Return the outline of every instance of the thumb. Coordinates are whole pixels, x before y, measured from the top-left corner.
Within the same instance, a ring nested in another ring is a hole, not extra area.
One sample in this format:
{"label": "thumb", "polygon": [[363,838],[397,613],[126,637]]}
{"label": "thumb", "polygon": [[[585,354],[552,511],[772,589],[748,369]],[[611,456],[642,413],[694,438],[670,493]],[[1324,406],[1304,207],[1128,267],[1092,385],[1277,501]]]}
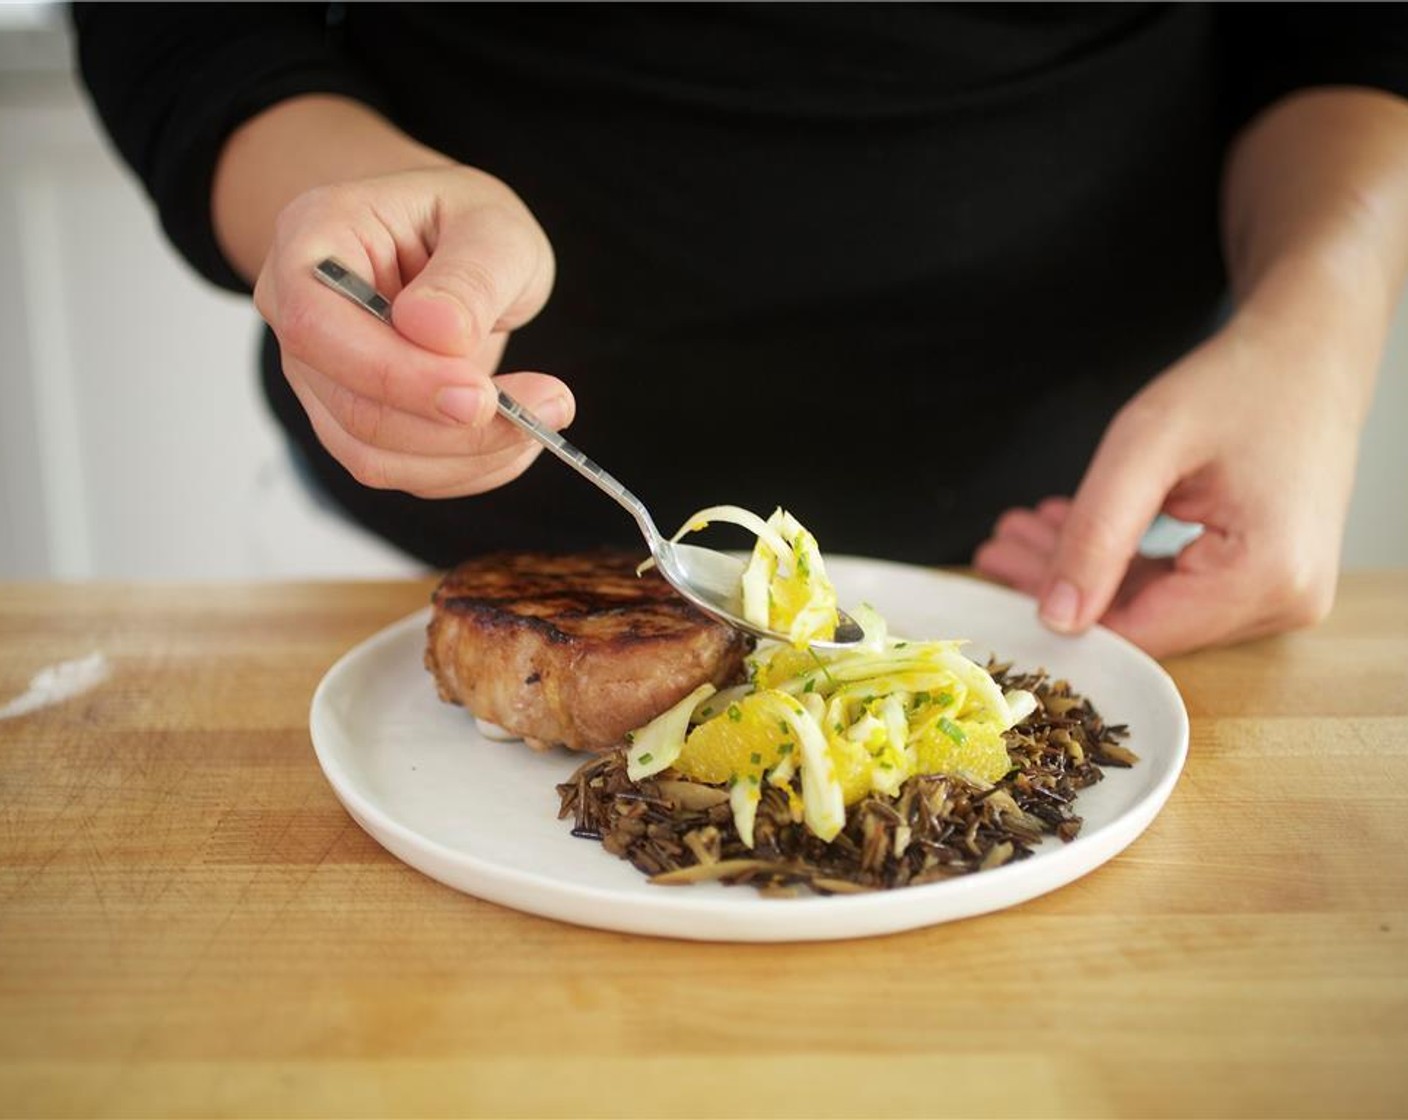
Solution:
{"label": "thumb", "polygon": [[1101,441],[1064,519],[1040,597],[1040,617],[1051,629],[1065,633],[1081,632],[1099,620],[1110,606],[1138,550],[1140,540],[1179,479],[1178,447],[1167,427],[1140,412],[1127,411],[1116,418]]}
{"label": "thumb", "polygon": [[394,301],[392,315],[397,331],[416,344],[445,356],[473,356],[492,334],[512,330],[530,320],[544,306],[552,285],[552,253],[537,226],[505,215],[501,210],[489,208],[438,229],[435,247],[423,269],[407,284]]}

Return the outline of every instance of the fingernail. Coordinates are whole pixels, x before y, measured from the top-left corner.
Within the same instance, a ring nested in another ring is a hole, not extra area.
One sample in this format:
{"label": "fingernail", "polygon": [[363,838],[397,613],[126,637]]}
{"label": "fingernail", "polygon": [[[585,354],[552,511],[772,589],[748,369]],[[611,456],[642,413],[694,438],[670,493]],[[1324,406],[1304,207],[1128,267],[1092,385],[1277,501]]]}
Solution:
{"label": "fingernail", "polygon": [[436,398],[436,406],[444,415],[460,424],[471,425],[479,422],[484,410],[485,392],[476,386],[450,386],[439,391]]}
{"label": "fingernail", "polygon": [[1040,616],[1043,622],[1053,629],[1062,632],[1069,632],[1074,628],[1079,608],[1079,593],[1075,586],[1064,580],[1058,580],[1048,592],[1040,607]]}
{"label": "fingernail", "polygon": [[571,406],[569,400],[565,397],[560,395],[552,398],[543,404],[537,411],[538,418],[553,429],[558,429],[567,425],[571,417]]}

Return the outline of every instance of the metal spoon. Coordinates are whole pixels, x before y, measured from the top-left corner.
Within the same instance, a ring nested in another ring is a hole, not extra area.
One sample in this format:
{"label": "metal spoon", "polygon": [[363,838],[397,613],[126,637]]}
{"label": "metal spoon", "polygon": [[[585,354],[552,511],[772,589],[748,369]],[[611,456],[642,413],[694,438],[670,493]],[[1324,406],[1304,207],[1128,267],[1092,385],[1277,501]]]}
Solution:
{"label": "metal spoon", "polygon": [[[783,642],[791,641],[787,635],[755,624],[743,617],[741,583],[745,561],[717,550],[670,542],[660,533],[644,504],[615,478],[499,388],[497,405],[499,413],[533,437],[568,465],[612,497],[633,516],[662,575],[684,597],[703,612],[725,624],[758,637]],[[367,282],[333,258],[322,260],[314,269],[317,279],[390,325],[392,304]],[[838,625],[833,640],[812,640],[810,647],[821,650],[841,650],[863,641],[863,628],[844,612],[838,612]]]}

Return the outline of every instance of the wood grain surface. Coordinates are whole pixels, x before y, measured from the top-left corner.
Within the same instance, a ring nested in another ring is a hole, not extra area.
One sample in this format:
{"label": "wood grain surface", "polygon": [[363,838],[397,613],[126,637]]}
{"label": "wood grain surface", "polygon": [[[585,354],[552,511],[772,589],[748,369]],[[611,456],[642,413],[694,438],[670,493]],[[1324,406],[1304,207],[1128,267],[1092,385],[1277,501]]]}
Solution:
{"label": "wood grain surface", "polygon": [[1069,887],[1000,913],[882,938],[797,945],[690,944],[578,928],[500,908],[445,888],[392,858],[350,821],[317,767],[308,736],[308,702],[321,675],[349,647],[428,601],[429,583],[202,586],[0,585],[0,706],[46,666],[101,650],[113,665],[111,678],[88,694],[0,723],[0,1114],[11,1116],[1305,1116],[1408,1115],[1408,572],[1348,574],[1332,617],[1317,630],[1167,662],[1193,719],[1190,761],[1163,814],[1123,855]]}

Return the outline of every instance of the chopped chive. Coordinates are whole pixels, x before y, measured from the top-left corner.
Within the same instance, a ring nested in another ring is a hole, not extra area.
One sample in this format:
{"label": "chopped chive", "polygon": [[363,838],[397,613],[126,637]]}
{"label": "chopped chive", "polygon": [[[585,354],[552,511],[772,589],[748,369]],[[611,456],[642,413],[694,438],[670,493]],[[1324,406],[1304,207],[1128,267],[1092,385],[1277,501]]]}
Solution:
{"label": "chopped chive", "polygon": [[641,764],[648,764],[653,761],[653,755],[648,752],[641,755],[639,760]]}
{"label": "chopped chive", "polygon": [[741,710],[737,704],[730,704],[727,710],[727,715],[730,720],[734,722],[738,722],[742,720],[743,716]]}
{"label": "chopped chive", "polygon": [[962,746],[966,741],[966,734],[960,727],[946,716],[939,719],[938,724],[941,730],[951,739],[956,743]]}
{"label": "chopped chive", "polygon": [[812,657],[820,668],[827,681],[835,688],[837,683],[829,671],[825,663],[816,650],[809,647],[809,651]]}
{"label": "chopped chive", "polygon": [[778,748],[778,752],[780,756],[785,756],[791,753],[794,748],[794,742],[788,741],[780,744]]}
{"label": "chopped chive", "polygon": [[762,761],[761,753],[757,752],[753,752],[750,756],[750,762],[754,765],[760,765]]}
{"label": "chopped chive", "polygon": [[625,735],[625,742],[628,744],[633,744],[635,737],[635,731],[628,731]]}
{"label": "chopped chive", "polygon": [[814,691],[815,685],[815,679],[809,677],[806,681],[803,687],[803,693],[810,693]]}

